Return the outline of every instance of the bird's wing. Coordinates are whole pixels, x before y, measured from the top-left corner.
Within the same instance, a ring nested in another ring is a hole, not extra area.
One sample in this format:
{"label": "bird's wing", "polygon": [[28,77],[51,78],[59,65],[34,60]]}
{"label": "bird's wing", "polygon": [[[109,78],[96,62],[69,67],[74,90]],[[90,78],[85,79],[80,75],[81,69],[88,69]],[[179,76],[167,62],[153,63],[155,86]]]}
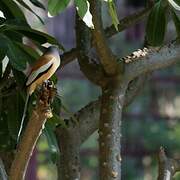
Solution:
{"label": "bird's wing", "polygon": [[26,83],[26,86],[30,85],[38,76],[40,74],[46,71],[53,63],[53,59],[50,59],[52,60],[47,63],[43,65],[37,69],[36,70],[34,69],[30,74]]}

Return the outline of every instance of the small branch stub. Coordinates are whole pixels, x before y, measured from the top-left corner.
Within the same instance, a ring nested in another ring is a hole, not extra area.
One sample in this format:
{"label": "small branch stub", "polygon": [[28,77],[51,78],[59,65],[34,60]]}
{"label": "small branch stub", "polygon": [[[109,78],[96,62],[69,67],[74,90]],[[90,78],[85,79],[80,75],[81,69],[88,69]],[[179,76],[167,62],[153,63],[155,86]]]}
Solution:
{"label": "small branch stub", "polygon": [[166,155],[163,147],[160,147],[159,155],[158,160],[159,158],[159,169],[158,180],[172,180],[173,178],[173,177],[177,171],[180,171],[180,159],[172,159],[167,157]]}

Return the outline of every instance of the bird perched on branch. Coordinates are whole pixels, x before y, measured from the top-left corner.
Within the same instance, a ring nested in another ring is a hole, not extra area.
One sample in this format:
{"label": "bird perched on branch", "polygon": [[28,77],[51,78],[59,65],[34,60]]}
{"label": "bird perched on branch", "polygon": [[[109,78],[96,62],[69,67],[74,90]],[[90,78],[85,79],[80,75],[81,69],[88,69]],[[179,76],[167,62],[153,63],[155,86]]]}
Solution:
{"label": "bird perched on branch", "polygon": [[20,127],[18,134],[17,141],[18,142],[20,137],[23,126],[24,121],[26,114],[27,107],[29,98],[38,86],[42,85],[42,83],[49,79],[56,71],[60,64],[60,59],[59,52],[58,48],[54,46],[50,46],[42,56],[33,64],[27,77],[26,85],[27,89],[27,93],[25,105],[21,122]]}

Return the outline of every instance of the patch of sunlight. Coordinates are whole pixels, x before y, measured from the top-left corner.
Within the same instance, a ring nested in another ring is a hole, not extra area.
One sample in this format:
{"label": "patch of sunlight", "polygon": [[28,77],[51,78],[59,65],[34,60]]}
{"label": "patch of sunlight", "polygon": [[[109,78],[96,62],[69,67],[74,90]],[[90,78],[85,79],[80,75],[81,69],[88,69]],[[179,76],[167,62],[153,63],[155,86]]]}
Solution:
{"label": "patch of sunlight", "polygon": [[153,180],[153,176],[149,173],[146,173],[144,177],[144,180]]}
{"label": "patch of sunlight", "polygon": [[174,98],[174,107],[176,116],[180,116],[180,96],[176,96],[176,98]]}
{"label": "patch of sunlight", "polygon": [[5,18],[4,14],[1,10],[0,13],[0,17]]}
{"label": "patch of sunlight", "polygon": [[98,158],[96,156],[92,156],[89,160],[89,164],[92,168],[96,168],[98,163]]}
{"label": "patch of sunlight", "polygon": [[39,151],[44,151],[48,150],[49,147],[48,146],[47,140],[45,136],[42,134],[40,137],[40,139],[38,141],[37,147]]}
{"label": "patch of sunlight", "polygon": [[175,111],[174,106],[172,101],[170,102],[168,101],[164,98],[160,98],[159,102],[160,112],[161,114],[171,117],[175,117]]}
{"label": "patch of sunlight", "polygon": [[37,176],[38,180],[57,180],[57,169],[55,165],[51,163],[51,164],[44,166],[46,165],[43,165],[39,166],[39,167],[37,171]]}
{"label": "patch of sunlight", "polygon": [[168,99],[161,97],[163,98],[160,98],[159,102],[160,112],[161,114],[171,117],[171,118],[180,117],[180,110],[179,112],[180,106],[180,96],[175,96],[177,97],[174,97],[170,100],[166,100]]}

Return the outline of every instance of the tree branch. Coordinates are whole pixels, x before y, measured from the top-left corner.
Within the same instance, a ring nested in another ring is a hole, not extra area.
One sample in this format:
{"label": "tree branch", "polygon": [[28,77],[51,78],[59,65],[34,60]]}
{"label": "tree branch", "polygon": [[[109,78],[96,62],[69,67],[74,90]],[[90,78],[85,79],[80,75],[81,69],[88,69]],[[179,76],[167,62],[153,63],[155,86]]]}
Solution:
{"label": "tree branch", "polygon": [[76,113],[75,113],[74,117],[77,119],[78,119],[79,124],[78,128],[79,128],[78,130],[80,134],[81,144],[94,132],[98,129],[100,113],[100,99],[96,101],[94,101],[90,103],[86,106],[80,110]]}
{"label": "tree branch", "polygon": [[[73,115],[78,121],[79,126],[78,126],[79,129],[77,130],[80,134],[81,142],[82,143],[94,132],[98,129],[100,113],[101,99],[103,97],[99,97],[99,99],[90,103],[80,110]],[[142,85],[144,82],[146,78],[144,77],[145,76],[141,77],[136,80],[131,84],[130,85],[127,90],[125,99],[123,107],[124,106],[128,106],[137,95],[139,91],[142,87]],[[76,128],[77,126],[73,123],[69,123],[68,126],[69,127],[74,128],[72,127]],[[61,127],[57,127],[56,131],[61,131],[60,128]],[[66,121],[71,122],[71,118]]]}
{"label": "tree branch", "polygon": [[146,81],[148,81],[149,74],[145,74],[144,76],[140,76],[131,81],[128,86],[126,93],[125,102],[125,106],[129,105],[139,93],[140,93],[144,86]]}
{"label": "tree branch", "polygon": [[180,45],[179,45],[175,43],[172,43],[168,45],[158,49],[149,49],[145,48],[144,50],[140,50],[139,53],[139,57],[135,56],[134,54],[130,56],[127,56],[127,58],[123,58],[127,64],[125,66],[125,71],[124,78],[130,81],[137,77],[149,72],[160,69],[165,68],[174,64],[178,62],[180,58]]}
{"label": "tree branch", "polygon": [[[171,44],[171,45],[163,47],[159,50],[150,51],[150,52],[143,57],[137,58],[135,58],[135,61],[125,65],[125,77],[130,81],[135,78],[139,75],[141,75],[144,73],[154,71],[152,70],[163,68],[172,65],[177,62],[180,58],[180,46]],[[96,130],[97,130],[98,124],[99,113],[100,105],[100,100],[93,102],[88,105],[84,108],[75,114],[76,118],[79,119],[80,123],[81,141],[83,141],[91,134]],[[141,87],[141,82],[140,80],[131,87],[131,90],[128,90],[125,100],[125,105],[129,104],[131,102],[131,98],[138,92],[140,87]],[[141,68],[141,64],[143,64],[143,68]],[[86,129],[88,123],[88,128],[86,132]],[[142,77],[141,81],[142,80],[144,76],[140,76]],[[88,114],[88,116],[85,115]],[[164,55],[162,54],[165,53]],[[139,71],[140,68],[140,73]]]}
{"label": "tree branch", "polygon": [[65,53],[61,55],[61,68],[65,66],[67,64],[71,62],[75,59],[76,59],[79,51],[77,48],[74,48],[70,50],[71,51],[65,52]]}
{"label": "tree branch", "polygon": [[13,160],[14,158],[14,152],[10,151],[5,151],[7,152],[1,151],[0,154],[1,159],[3,162],[5,169],[5,170],[8,174],[10,172],[10,168]]}
{"label": "tree branch", "polygon": [[[150,6],[138,12],[136,12],[131,15],[127,16],[121,20],[119,22],[118,28],[118,32],[115,30],[114,25],[110,25],[112,26],[106,28],[105,31],[105,35],[108,39],[109,38],[118,33],[123,31],[131,26],[132,26],[139,22],[148,16],[150,11],[151,11],[152,7],[153,6]],[[77,48],[74,48],[69,51],[61,55],[61,61],[62,59],[61,66],[62,67],[63,67],[67,64],[71,62],[75,59],[77,58],[77,56],[78,52],[79,52]]]}
{"label": "tree branch", "polygon": [[107,74],[112,75],[116,74],[117,72],[118,63],[117,63],[116,59],[108,46],[108,44],[106,40],[104,31],[102,25],[101,17],[100,2],[95,0],[90,0],[90,10],[93,17],[92,16],[94,26],[94,30],[92,30],[93,40],[99,56],[100,61],[103,67],[103,68]]}
{"label": "tree branch", "polygon": [[119,21],[118,30],[118,32],[117,31],[114,26],[115,25],[111,25],[111,26],[106,28],[105,31],[106,37],[110,38],[111,37],[116,34],[119,32],[121,32],[130,27],[136,24],[147,17],[149,14],[152,8],[152,5],[144,9],[134,13],[126,17]]}
{"label": "tree branch", "polygon": [[101,84],[103,84],[104,78],[104,72],[101,66],[93,61],[90,62],[90,58],[88,57],[89,51],[91,47],[91,33],[89,29],[82,21],[79,17],[80,16],[76,16],[76,41],[77,47],[79,51],[78,56],[78,62],[81,70],[88,79],[94,83],[98,85]]}
{"label": "tree branch", "polygon": [[36,107],[32,112],[31,118],[30,119],[28,123],[21,141],[19,145],[18,146],[17,152],[11,166],[9,178],[11,180],[22,180],[24,179],[28,163],[31,156],[34,148],[43,128],[43,126],[48,118],[52,117],[51,108],[50,110],[49,103],[50,101],[52,97],[51,97],[53,89],[49,89],[49,87],[44,87],[44,88],[41,95]]}
{"label": "tree branch", "polygon": [[173,178],[173,177],[177,171],[180,171],[180,159],[172,159],[167,157],[166,155],[163,147],[161,147],[159,153],[159,158],[158,156],[159,162],[159,169],[158,180],[172,180]]}
{"label": "tree branch", "polygon": [[[142,62],[144,64],[144,68],[139,72],[143,73],[150,72],[154,70],[153,66],[155,65],[155,69],[156,69],[162,68],[171,65],[176,62],[177,62],[180,56],[180,48],[178,45],[172,44],[171,45],[163,47],[160,49],[152,50],[146,54],[142,57],[137,58],[137,57],[133,59],[133,62],[126,64],[125,71],[125,76],[127,79],[123,79],[129,81],[136,77],[136,72],[138,72],[139,71],[137,70]],[[84,108],[77,113],[76,113],[75,117],[79,120],[79,129],[81,140],[81,144],[90,135],[96,130],[98,126],[100,113],[99,110],[101,105],[100,104],[101,99],[99,99],[99,100],[89,104],[89,105]],[[128,91],[127,98],[130,99],[132,98],[134,93],[133,89],[137,92],[137,88],[131,88],[132,92]],[[138,83],[141,80],[137,81],[137,84],[135,83],[131,84],[132,86],[136,85],[135,86],[139,84],[141,85],[141,83]],[[134,68],[135,72],[135,74],[131,69],[129,68]],[[152,63],[155,64],[151,66],[148,65]],[[130,78],[127,78],[128,77],[128,72],[130,77]],[[128,93],[132,93],[132,96]],[[165,54],[165,55],[162,54],[166,53]],[[129,102],[124,102],[127,103]]]}

